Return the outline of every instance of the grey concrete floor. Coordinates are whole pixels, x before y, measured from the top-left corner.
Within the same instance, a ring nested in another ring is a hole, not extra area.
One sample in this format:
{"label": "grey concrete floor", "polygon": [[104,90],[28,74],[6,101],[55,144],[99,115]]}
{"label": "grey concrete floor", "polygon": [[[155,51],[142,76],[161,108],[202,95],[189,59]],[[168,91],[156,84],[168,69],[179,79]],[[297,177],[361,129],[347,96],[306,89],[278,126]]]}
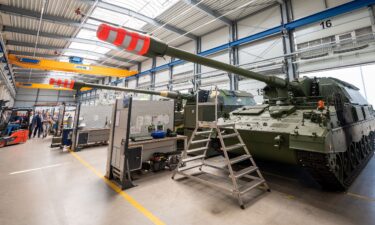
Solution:
{"label": "grey concrete floor", "polygon": [[[347,193],[336,193],[324,192],[300,182],[293,173],[287,176],[268,172],[265,175],[272,189],[272,193],[266,193],[261,190],[253,190],[247,197],[248,204],[244,211],[239,208],[235,199],[228,194],[187,179],[179,181],[174,181],[170,178],[171,174],[167,171],[145,176],[136,181],[139,186],[125,191],[141,205],[166,224],[289,224],[375,224],[375,161],[373,158],[366,168],[356,180]],[[90,225],[123,224],[153,224],[150,220],[121,196],[110,188],[104,181],[69,153],[56,149],[49,149],[50,139],[32,139],[26,143],[0,149],[0,225],[7,225],[48,225],[71,225],[86,224]],[[76,154],[102,174],[105,172],[106,154],[106,147],[86,148]]]}

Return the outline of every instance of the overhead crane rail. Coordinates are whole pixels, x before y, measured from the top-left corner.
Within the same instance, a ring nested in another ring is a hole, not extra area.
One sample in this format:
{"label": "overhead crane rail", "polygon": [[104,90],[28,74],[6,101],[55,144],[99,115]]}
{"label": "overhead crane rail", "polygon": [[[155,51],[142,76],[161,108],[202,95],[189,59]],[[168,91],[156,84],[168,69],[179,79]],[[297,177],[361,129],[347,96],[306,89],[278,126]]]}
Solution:
{"label": "overhead crane rail", "polygon": [[[67,91],[71,91],[74,90],[68,87],[63,87],[59,85],[54,85],[42,83],[36,83],[20,82],[16,82],[16,87],[20,88],[35,89],[41,89],[52,90]],[[91,88],[87,88],[83,87],[85,88],[81,88],[81,91],[87,91],[93,89]]]}
{"label": "overhead crane rail", "polygon": [[24,68],[31,69],[45,70],[50,71],[57,71],[70,72],[87,75],[100,76],[104,76],[121,77],[119,78],[128,77],[134,75],[138,73],[138,71],[115,68],[83,64],[78,64],[66,62],[62,62],[54,60],[20,56],[12,55],[14,54],[9,54],[8,57],[10,63],[17,66]]}

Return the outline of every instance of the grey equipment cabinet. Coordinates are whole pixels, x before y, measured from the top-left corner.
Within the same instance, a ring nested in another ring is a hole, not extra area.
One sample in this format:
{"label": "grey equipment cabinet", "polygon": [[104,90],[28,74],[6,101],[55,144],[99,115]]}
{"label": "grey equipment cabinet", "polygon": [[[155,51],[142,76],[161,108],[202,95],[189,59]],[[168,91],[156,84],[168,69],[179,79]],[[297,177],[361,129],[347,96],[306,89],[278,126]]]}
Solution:
{"label": "grey equipment cabinet", "polygon": [[133,137],[149,136],[148,127],[153,124],[157,124],[165,129],[169,129],[173,130],[174,116],[174,103],[171,101],[146,101],[134,100],[130,97],[127,97],[122,100],[116,100],[113,111],[108,153],[106,173],[107,178],[117,181],[123,189],[129,188],[135,186],[130,175],[131,171],[141,170],[143,162],[150,160],[154,153],[159,152],[167,153],[176,151],[177,146],[176,142],[181,139],[185,140],[184,136],[147,140],[134,142],[129,139]]}
{"label": "grey equipment cabinet", "polygon": [[[113,120],[110,135],[110,141],[108,151],[106,176],[108,179],[118,181],[122,189],[130,188],[134,186],[131,180],[130,172],[136,169],[140,169],[142,162],[141,158],[142,150],[141,148],[131,149],[127,147],[129,138],[130,128],[129,123],[130,125],[132,102],[132,97],[126,97],[122,100],[116,100],[114,107],[112,116]],[[138,166],[135,162],[139,162]]]}

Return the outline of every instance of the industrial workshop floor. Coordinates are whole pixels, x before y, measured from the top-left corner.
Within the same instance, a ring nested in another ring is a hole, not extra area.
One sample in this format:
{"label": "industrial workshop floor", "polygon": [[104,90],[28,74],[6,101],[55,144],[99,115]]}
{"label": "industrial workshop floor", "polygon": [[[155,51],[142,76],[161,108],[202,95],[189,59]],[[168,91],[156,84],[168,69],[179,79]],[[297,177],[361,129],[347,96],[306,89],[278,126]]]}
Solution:
{"label": "industrial workshop floor", "polygon": [[297,175],[291,172],[289,177],[272,173],[264,173],[272,189],[272,193],[265,193],[260,190],[254,190],[250,195],[250,202],[245,210],[241,210],[234,199],[230,195],[207,187],[191,180],[173,181],[170,177],[170,172],[162,172],[136,181],[140,186],[118,193],[114,191],[115,187],[100,176],[105,172],[106,154],[106,147],[87,148],[75,154],[49,148],[50,139],[33,139],[24,144],[11,146],[0,149],[0,224],[5,225],[86,225],[134,224],[138,225],[149,224],[172,224],[176,225],[187,224],[258,224],[320,224],[375,224],[375,161],[374,157],[347,193],[329,193],[320,191],[302,184],[295,179]]}

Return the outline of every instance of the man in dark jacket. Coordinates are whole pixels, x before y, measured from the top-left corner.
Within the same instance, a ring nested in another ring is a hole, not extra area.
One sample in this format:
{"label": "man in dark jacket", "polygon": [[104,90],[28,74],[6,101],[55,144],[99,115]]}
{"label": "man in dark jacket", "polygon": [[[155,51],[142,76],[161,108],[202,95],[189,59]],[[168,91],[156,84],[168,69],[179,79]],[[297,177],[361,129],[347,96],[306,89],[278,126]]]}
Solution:
{"label": "man in dark jacket", "polygon": [[42,122],[42,117],[41,112],[38,112],[33,118],[33,119],[32,123],[34,128],[34,132],[33,137],[35,137],[38,130],[38,139],[43,131]]}
{"label": "man in dark jacket", "polygon": [[34,127],[33,124],[34,119],[33,121],[34,115],[34,114],[31,110],[29,120],[29,138],[30,140],[33,132],[33,129]]}

